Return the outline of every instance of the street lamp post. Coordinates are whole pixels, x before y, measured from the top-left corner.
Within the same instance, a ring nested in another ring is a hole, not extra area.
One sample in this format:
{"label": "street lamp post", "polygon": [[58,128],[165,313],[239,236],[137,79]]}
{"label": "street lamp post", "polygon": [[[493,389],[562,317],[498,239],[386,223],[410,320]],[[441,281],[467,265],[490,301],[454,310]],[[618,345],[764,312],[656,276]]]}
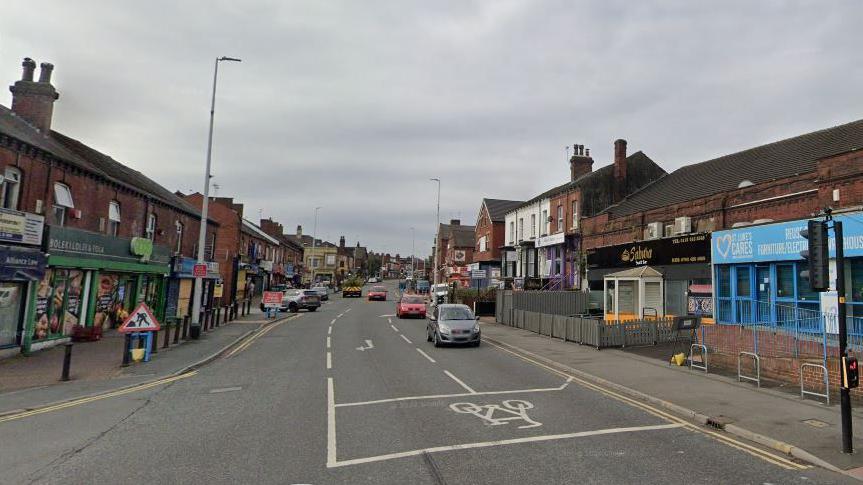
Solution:
{"label": "street lamp post", "polygon": [[412,278],[416,281],[415,258],[415,227],[410,227],[412,234],[412,241],[411,264],[411,270]]}
{"label": "street lamp post", "polygon": [[316,257],[315,251],[316,247],[316,234],[317,226],[318,212],[322,207],[319,206],[314,208],[314,224],[313,228],[312,259],[310,260],[310,264],[312,268],[310,283],[310,288],[314,285],[315,273],[315,267],[313,263]]}
{"label": "street lamp post", "polygon": [[440,188],[441,182],[439,178],[431,178],[430,181],[437,182],[437,195],[436,224],[435,237],[436,235],[435,243],[434,266],[434,284],[438,284],[438,267],[439,263],[438,259],[438,255],[440,251],[439,242],[440,214]]}
{"label": "street lamp post", "polygon": [[[209,192],[211,173],[211,162],[214,122],[214,112],[219,61],[241,62],[240,59],[223,56],[215,59],[213,84],[210,114],[207,152],[204,179],[204,186],[197,252],[197,264],[205,264],[205,250],[208,213]],[[192,311],[190,329],[190,336],[194,339],[198,339],[201,333],[200,318],[203,278],[195,276]]]}

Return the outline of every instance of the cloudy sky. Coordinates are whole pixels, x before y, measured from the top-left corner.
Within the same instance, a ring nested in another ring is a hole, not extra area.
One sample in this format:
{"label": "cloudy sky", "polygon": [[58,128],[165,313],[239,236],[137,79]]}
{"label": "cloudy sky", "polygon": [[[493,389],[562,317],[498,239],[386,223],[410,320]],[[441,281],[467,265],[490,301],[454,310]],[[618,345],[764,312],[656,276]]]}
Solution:
{"label": "cloudy sky", "polygon": [[[428,254],[434,237],[435,188],[429,177],[442,178],[441,219],[459,218],[473,225],[482,197],[524,200],[568,178],[565,146],[580,142],[590,148],[597,168],[611,161],[613,139],[627,138],[630,151],[642,150],[667,170],[783,138],[863,118],[862,2],[724,1],[720,2],[542,1],[509,0],[363,1],[52,1],[6,0],[0,20],[0,81],[11,85],[19,76],[22,57],[55,63],[54,84],[62,95],[55,106],[54,128],[96,147],[175,190],[202,190],[213,58],[223,55],[241,57],[242,64],[221,64],[217,102],[213,171],[220,196],[233,196],[246,205],[248,218],[273,217],[290,229],[301,223],[311,233],[314,206],[321,206],[318,234],[335,241],[341,235],[377,250],[410,253],[412,225],[418,254]],[[4,89],[0,104],[10,106],[10,94]]]}

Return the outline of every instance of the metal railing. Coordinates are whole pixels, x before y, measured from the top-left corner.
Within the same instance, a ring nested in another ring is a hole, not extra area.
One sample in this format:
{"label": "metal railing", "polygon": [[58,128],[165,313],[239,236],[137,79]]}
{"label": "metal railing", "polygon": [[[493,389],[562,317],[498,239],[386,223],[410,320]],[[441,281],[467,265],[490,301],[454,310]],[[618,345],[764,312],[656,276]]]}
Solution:
{"label": "metal railing", "polygon": [[[708,350],[706,346],[702,344],[690,344],[690,353],[689,357],[690,365],[690,370],[695,369],[702,370],[706,373],[708,372],[707,361]],[[701,362],[695,362],[694,358],[696,353],[693,351],[697,348],[701,350]]]}
{"label": "metal railing", "polygon": [[[830,402],[829,387],[829,373],[827,367],[821,364],[807,363],[802,363],[800,370],[800,378],[801,398],[805,398],[805,395],[809,395],[826,399],[826,403],[829,407]],[[805,390],[804,383],[804,369],[808,367],[811,368],[816,368],[822,370],[825,391],[823,394],[812,391]]]}
{"label": "metal railing", "polygon": [[[751,381],[756,383],[758,388],[760,388],[761,381],[760,374],[760,357],[756,353],[748,352],[738,352],[738,381],[746,380]],[[753,360],[755,371],[755,377],[750,376],[742,374],[742,369],[741,362],[744,355],[752,358]]]}

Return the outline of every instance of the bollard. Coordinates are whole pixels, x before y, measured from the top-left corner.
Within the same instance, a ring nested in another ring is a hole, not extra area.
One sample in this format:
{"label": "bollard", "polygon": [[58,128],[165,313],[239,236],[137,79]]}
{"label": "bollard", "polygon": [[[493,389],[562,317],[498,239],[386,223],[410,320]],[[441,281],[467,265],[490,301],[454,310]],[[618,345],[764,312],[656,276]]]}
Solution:
{"label": "bollard", "polygon": [[131,335],[128,333],[124,335],[124,350],[122,364],[123,367],[126,367],[130,365]]}
{"label": "bollard", "polygon": [[150,353],[153,354],[158,353],[158,331],[153,331],[153,336],[150,340]]}
{"label": "bollard", "polygon": [[174,324],[175,328],[173,342],[175,345],[178,344],[180,335],[181,326],[180,319],[176,318],[175,317]]}
{"label": "bollard", "polygon": [[166,325],[164,329],[164,340],[162,349],[163,348],[168,348],[170,344],[170,324],[166,323]]}
{"label": "bollard", "polygon": [[188,334],[189,316],[187,315],[188,316],[184,316],[183,320],[182,337],[183,341],[188,339]]}
{"label": "bollard", "polygon": [[71,359],[73,343],[69,342],[64,344],[64,357],[61,377],[61,381],[68,381],[70,380],[69,376],[70,370]]}
{"label": "bollard", "polygon": [[222,307],[218,306],[215,309],[215,326],[218,327],[221,325],[221,308]]}
{"label": "bollard", "polygon": [[224,317],[223,324],[227,324],[229,320],[229,312],[230,308],[227,304],[224,308]]}

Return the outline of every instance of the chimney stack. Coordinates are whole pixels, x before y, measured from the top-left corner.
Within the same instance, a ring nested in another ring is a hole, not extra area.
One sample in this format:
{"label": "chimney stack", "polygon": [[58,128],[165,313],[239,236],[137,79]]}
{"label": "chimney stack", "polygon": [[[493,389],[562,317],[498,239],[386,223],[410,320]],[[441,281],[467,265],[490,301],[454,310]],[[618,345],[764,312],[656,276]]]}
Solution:
{"label": "chimney stack", "polygon": [[573,155],[569,161],[571,170],[571,180],[573,181],[591,172],[592,170],[593,160],[589,155],[589,149],[586,151],[588,155],[585,155],[585,150],[584,145],[575,144],[573,147]]}
{"label": "chimney stack", "polygon": [[34,82],[35,61],[29,58],[25,58],[22,63],[23,70],[22,78],[9,88],[12,94],[12,111],[17,115],[42,132],[50,132],[54,101],[59,98],[59,94],[50,83],[53,65],[49,63],[42,63],[38,82]]}
{"label": "chimney stack", "polygon": [[345,236],[340,236],[340,242],[339,244],[340,248],[344,249],[345,247]]}
{"label": "chimney stack", "polygon": [[619,139],[614,142],[614,166],[613,170],[615,185],[614,198],[615,202],[622,200],[625,196],[627,192],[627,160],[627,142],[623,139]]}
{"label": "chimney stack", "polygon": [[300,225],[298,225],[296,231],[296,235],[299,237],[303,236],[302,235],[302,226]]}

